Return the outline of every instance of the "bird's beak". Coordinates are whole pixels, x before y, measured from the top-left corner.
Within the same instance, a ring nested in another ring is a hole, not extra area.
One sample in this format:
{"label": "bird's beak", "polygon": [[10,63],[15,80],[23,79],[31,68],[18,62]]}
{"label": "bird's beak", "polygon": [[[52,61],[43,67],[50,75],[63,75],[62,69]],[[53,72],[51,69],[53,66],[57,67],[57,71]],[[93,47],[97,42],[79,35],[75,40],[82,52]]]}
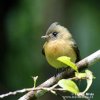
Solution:
{"label": "bird's beak", "polygon": [[50,36],[46,35],[45,36],[41,36],[41,38],[46,39]]}

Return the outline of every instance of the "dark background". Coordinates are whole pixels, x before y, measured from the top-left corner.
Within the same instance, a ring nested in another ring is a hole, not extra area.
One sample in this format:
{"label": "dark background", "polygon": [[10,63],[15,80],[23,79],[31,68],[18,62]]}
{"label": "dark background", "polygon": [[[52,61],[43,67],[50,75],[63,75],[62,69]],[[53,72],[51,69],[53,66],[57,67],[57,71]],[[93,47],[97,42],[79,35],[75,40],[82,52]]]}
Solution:
{"label": "dark background", "polygon": [[[83,58],[100,49],[100,4],[99,0],[0,0],[0,94],[5,93],[9,91],[13,91],[19,89],[31,87],[33,86],[33,81],[31,77],[32,76],[39,76],[38,82],[37,84],[41,83],[50,77],[55,74],[55,70],[49,66],[44,57],[41,53],[42,46],[44,41],[40,37],[45,34],[46,31],[50,24],[56,21],[60,23],[62,25],[66,26],[73,35],[79,47],[81,53],[81,57]],[[94,99],[92,100],[99,100],[100,94],[100,74],[100,63],[98,63],[90,67],[90,70],[92,70],[96,78],[93,83],[88,93],[94,93]],[[48,93],[39,99],[40,100],[62,100],[62,99],[53,95],[49,93]],[[5,100],[16,100],[22,95],[18,95],[16,96],[12,96],[2,99]],[[82,84],[81,91],[84,90],[86,84],[81,82],[80,84]]]}

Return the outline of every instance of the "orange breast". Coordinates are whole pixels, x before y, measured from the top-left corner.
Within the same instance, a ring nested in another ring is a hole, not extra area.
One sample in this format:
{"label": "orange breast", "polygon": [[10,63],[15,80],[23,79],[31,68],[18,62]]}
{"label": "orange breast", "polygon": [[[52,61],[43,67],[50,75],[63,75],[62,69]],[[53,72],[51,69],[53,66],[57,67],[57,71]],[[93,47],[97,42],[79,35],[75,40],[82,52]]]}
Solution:
{"label": "orange breast", "polygon": [[49,64],[56,68],[58,68],[62,67],[62,64],[61,63],[57,61],[57,58],[61,56],[66,56],[70,57],[73,62],[75,62],[76,58],[76,55],[71,45],[67,42],[60,40],[62,41],[58,41],[54,40],[56,41],[46,42],[44,46],[44,47],[46,58]]}

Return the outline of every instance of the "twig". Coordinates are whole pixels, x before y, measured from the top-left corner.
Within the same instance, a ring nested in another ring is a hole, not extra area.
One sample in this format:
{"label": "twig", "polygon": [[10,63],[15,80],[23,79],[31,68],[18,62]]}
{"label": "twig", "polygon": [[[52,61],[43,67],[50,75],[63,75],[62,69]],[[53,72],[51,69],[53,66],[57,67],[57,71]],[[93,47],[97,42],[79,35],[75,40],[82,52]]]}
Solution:
{"label": "twig", "polygon": [[43,88],[24,88],[26,89],[19,90],[13,91],[15,92],[11,92],[4,94],[0,95],[0,98],[3,98],[11,95],[15,95],[19,93],[22,93],[32,91],[39,90]]}
{"label": "twig", "polygon": [[[57,84],[49,88],[40,87],[32,88],[27,88],[19,90],[17,90],[13,92],[9,92],[5,94],[0,95],[0,97],[1,99],[8,96],[13,95],[15,95],[19,93],[23,93],[31,91],[44,90],[48,91],[55,90],[54,88],[59,84]],[[57,90],[57,89],[56,88],[56,90]],[[59,89],[58,88],[58,90],[59,90]]]}
{"label": "twig", "polygon": [[[13,91],[15,92],[11,92],[4,94],[0,95],[0,97],[1,99],[8,96],[13,95],[15,95],[19,93],[23,93],[31,91],[43,90],[48,91],[66,91],[64,89],[60,88],[56,88],[58,85],[58,83],[56,84],[51,87],[46,88],[42,87],[38,87],[34,88],[36,87],[31,88],[27,88],[19,90]],[[79,78],[76,77],[72,77],[74,78],[69,78],[69,80],[77,80]],[[86,79],[86,77],[83,78]]]}

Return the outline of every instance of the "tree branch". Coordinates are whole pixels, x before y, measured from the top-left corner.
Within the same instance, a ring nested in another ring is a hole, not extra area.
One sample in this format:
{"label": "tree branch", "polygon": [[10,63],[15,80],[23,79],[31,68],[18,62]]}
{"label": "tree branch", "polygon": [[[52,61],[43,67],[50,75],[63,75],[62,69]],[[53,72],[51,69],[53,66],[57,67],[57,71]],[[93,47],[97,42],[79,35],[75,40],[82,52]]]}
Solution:
{"label": "tree branch", "polygon": [[[75,64],[78,66],[78,70],[81,71],[87,68],[98,61],[100,61],[100,50],[97,51],[89,56],[83,59],[77,63]],[[62,72],[57,75],[56,77],[54,76],[50,78],[46,81],[37,87],[49,87],[57,83],[60,79],[65,78],[69,78],[73,76],[74,74],[74,70],[70,70],[69,72],[67,71]],[[25,95],[18,99],[19,100],[34,100],[38,98],[46,93],[47,92],[43,90],[39,90],[37,91],[31,91],[25,94]]]}
{"label": "tree branch", "polygon": [[[56,77],[54,76],[49,79],[37,87],[36,88],[32,87],[34,88],[28,88],[20,90],[14,91],[15,92],[11,92],[4,94],[0,95],[0,98],[2,98],[6,97],[10,95],[15,95],[19,93],[20,93],[29,92],[25,94],[25,95],[18,99],[19,100],[34,100],[45,94],[47,91],[52,91],[53,89],[56,90],[57,88],[54,88],[58,85],[57,82],[63,78],[74,79],[74,78],[76,79],[77,77],[71,77],[74,76],[74,70],[70,70],[69,72],[68,70],[63,72],[62,72],[57,75]],[[75,64],[78,66],[78,70],[80,71],[85,69],[86,68],[87,68],[98,61],[100,61],[100,50],[98,50],[98,51],[85,58],[77,63]],[[58,87],[58,90],[62,90],[63,89],[59,89]]]}

